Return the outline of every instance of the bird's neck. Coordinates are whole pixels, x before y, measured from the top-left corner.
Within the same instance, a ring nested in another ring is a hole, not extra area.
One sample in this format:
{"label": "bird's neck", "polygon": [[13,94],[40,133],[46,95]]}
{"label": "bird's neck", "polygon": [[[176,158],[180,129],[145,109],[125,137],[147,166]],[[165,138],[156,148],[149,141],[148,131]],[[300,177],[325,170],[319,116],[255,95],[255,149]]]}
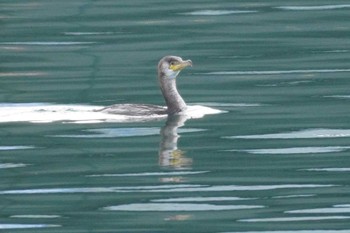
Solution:
{"label": "bird's neck", "polygon": [[175,114],[184,111],[186,108],[186,104],[184,100],[182,98],[177,90],[176,83],[176,78],[170,78],[166,77],[162,76],[164,77],[159,77],[160,87],[164,97],[167,107],[168,114]]}

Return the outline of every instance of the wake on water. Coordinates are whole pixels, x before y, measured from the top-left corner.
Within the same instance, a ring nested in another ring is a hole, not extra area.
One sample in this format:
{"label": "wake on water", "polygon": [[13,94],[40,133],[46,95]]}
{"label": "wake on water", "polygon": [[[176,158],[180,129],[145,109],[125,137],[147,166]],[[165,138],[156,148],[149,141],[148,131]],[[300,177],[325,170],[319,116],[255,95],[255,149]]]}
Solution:
{"label": "wake on water", "polygon": [[[167,115],[134,116],[119,115],[106,113],[99,111],[105,106],[83,105],[75,105],[71,104],[65,105],[61,104],[39,103],[10,104],[6,103],[4,104],[0,104],[0,123],[20,122],[43,123],[57,122],[72,123],[92,123],[115,122],[134,122],[151,121],[161,119],[165,119]],[[190,118],[200,118],[205,115],[222,113],[222,111],[209,107],[198,105],[188,106],[187,111],[183,114]]]}

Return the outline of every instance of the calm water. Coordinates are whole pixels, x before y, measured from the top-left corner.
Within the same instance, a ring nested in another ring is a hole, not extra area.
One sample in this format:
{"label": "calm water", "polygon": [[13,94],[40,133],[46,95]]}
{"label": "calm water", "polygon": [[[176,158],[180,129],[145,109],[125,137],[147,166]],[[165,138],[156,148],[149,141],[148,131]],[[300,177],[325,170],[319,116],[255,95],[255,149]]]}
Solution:
{"label": "calm water", "polygon": [[[246,232],[310,233],[350,232],[350,107],[350,40],[349,1],[224,1],[110,1],[22,1],[13,0],[0,2],[0,60],[0,120],[0,228],[7,232]],[[50,105],[59,108],[52,111],[54,115],[62,113],[59,107],[76,106],[87,108],[118,103],[144,103],[163,104],[156,80],[156,64],[161,57],[169,53],[193,60],[194,68],[184,70],[177,81],[182,94],[189,104],[206,106],[227,112],[188,120],[183,117],[142,122],[85,122],[59,121],[35,123],[30,122],[31,108]],[[11,115],[9,110],[22,110]]]}

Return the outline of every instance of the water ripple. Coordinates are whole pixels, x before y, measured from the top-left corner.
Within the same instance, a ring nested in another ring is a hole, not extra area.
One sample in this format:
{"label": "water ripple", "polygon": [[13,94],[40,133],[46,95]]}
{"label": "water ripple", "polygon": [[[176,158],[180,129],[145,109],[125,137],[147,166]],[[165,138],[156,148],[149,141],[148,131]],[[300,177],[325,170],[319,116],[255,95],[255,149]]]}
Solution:
{"label": "water ripple", "polygon": [[348,129],[304,129],[306,130],[295,131],[283,133],[266,134],[254,135],[246,135],[232,136],[226,137],[224,138],[233,139],[299,139],[320,138],[335,138],[350,137],[350,130]]}
{"label": "water ripple", "polygon": [[[109,138],[126,137],[145,136],[158,135],[160,131],[160,128],[154,127],[141,127],[139,128],[113,128],[95,129],[91,129],[85,130],[83,131],[88,133],[89,134],[65,135],[52,135],[52,137],[78,138]],[[205,129],[195,129],[188,128],[186,129],[179,129],[179,133],[183,133],[196,132],[205,131]]]}
{"label": "water ripple", "polygon": [[320,188],[324,188],[335,187],[338,185],[326,184],[323,185],[319,184],[293,184],[271,185],[254,185],[250,186],[230,185],[207,186],[205,185],[171,185],[141,186],[119,187],[101,187],[79,188],[62,188],[32,189],[12,190],[8,190],[0,191],[0,195],[12,195],[35,194],[60,194],[79,193],[124,193],[131,192],[135,193],[140,192],[156,192],[160,193],[165,192],[201,192],[236,191],[260,191],[265,190],[288,189],[295,189]]}
{"label": "water ripple", "polygon": [[349,219],[350,217],[350,216],[314,216],[316,217],[310,216],[312,217],[289,217],[271,218],[262,218],[246,219],[242,219],[237,221],[244,222],[280,222],[303,221],[311,221],[330,220],[338,220]]}
{"label": "water ripple", "polygon": [[350,172],[350,168],[312,168],[308,169],[304,169],[302,170],[309,171],[319,171],[334,172]]}
{"label": "water ripple", "polygon": [[164,176],[183,175],[187,175],[200,174],[207,173],[210,171],[177,171],[173,172],[149,172],[133,173],[115,174],[101,174],[91,175],[87,175],[87,177],[135,177],[154,176]]}
{"label": "water ripple", "polygon": [[61,225],[45,224],[0,224],[0,230],[5,229],[25,229],[42,228],[60,227],[61,227]]}
{"label": "water ripple", "polygon": [[19,163],[0,163],[0,169],[16,168],[23,167],[25,167],[29,164]]}
{"label": "water ripple", "polygon": [[308,197],[313,197],[316,195],[312,194],[303,194],[299,195],[292,195],[278,196],[274,196],[271,198],[276,199],[284,199],[293,198]]}
{"label": "water ripple", "polygon": [[125,137],[146,136],[154,135],[158,135],[160,130],[160,129],[156,127],[152,127],[146,128],[147,127],[143,128],[113,128],[95,129],[91,129],[85,130],[83,131],[88,133],[88,134],[66,135],[54,135],[51,137],[57,137],[76,138],[108,138]]}
{"label": "water ripple", "polygon": [[0,151],[16,150],[21,150],[32,149],[36,148],[33,146],[0,146]]}
{"label": "water ripple", "polygon": [[238,231],[232,232],[220,232],[223,233],[349,233],[350,231],[350,229],[344,230],[317,230],[313,229],[315,230],[280,230],[256,231],[252,231],[236,232]]}
{"label": "water ripple", "polygon": [[263,106],[263,104],[255,103],[227,103],[211,102],[202,102],[204,103],[199,103],[206,106],[213,107],[258,107]]}
{"label": "water ripple", "polygon": [[94,44],[97,42],[72,42],[74,41],[67,42],[55,41],[47,42],[35,41],[33,42],[1,42],[0,45],[26,45],[43,46],[60,46],[81,45],[85,45]]}
{"label": "water ripple", "polygon": [[29,77],[42,76],[47,73],[41,72],[0,72],[0,77]]}
{"label": "water ripple", "polygon": [[100,35],[111,35],[116,33],[112,32],[65,32],[64,35],[80,36],[85,36]]}
{"label": "water ripple", "polygon": [[346,99],[350,99],[350,95],[333,95],[331,96],[324,96],[327,98],[333,98]]}
{"label": "water ripple", "polygon": [[312,69],[308,70],[284,70],[264,71],[222,71],[203,73],[206,75],[271,75],[290,74],[299,74],[318,73],[333,73],[346,72],[350,72],[350,69]]}
{"label": "water ripple", "polygon": [[304,11],[309,10],[332,10],[337,9],[350,8],[350,5],[346,4],[342,5],[325,5],[307,6],[283,6],[277,7],[275,8],[286,10]]}
{"label": "water ripple", "polygon": [[202,16],[219,16],[223,15],[238,14],[252,13],[256,13],[258,11],[242,10],[200,10],[198,11],[194,11],[190,12],[180,13],[182,15]]}
{"label": "water ripple", "polygon": [[30,218],[35,219],[42,218],[46,219],[47,217],[48,219],[55,218],[59,218],[62,216],[58,215],[13,215],[9,217],[14,218]]}
{"label": "water ripple", "polygon": [[129,204],[113,206],[104,207],[103,210],[116,211],[213,211],[232,210],[249,209],[264,208],[264,206],[258,205],[224,205],[202,204],[191,204],[185,203],[187,204],[175,203],[132,203],[134,204]]}
{"label": "water ripple", "polygon": [[350,205],[348,204],[344,204],[346,205],[334,205],[333,207],[329,208],[323,208],[307,209],[297,210],[285,211],[285,213],[300,214],[324,214],[343,213],[350,213]]}
{"label": "water ripple", "polygon": [[152,200],[152,202],[199,202],[216,201],[214,202],[223,201],[235,201],[248,200],[252,200],[256,198],[249,198],[231,197],[183,197],[181,198],[174,198],[160,199]]}
{"label": "water ripple", "polygon": [[331,147],[304,147],[284,148],[264,149],[259,149],[239,150],[228,150],[231,151],[235,151],[246,152],[252,154],[306,154],[323,153],[338,152],[342,152],[347,150],[350,149],[350,147],[333,146]]}

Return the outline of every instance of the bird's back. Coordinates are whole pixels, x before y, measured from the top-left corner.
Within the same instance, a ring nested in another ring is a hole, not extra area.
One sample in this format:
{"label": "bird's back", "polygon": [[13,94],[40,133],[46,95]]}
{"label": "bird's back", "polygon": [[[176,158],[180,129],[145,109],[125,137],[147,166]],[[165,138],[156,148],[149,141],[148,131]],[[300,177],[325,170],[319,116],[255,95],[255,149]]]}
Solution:
{"label": "bird's back", "polygon": [[166,115],[167,113],[167,108],[162,106],[146,104],[116,104],[97,110],[104,113],[121,115],[130,116],[141,116],[160,115]]}

